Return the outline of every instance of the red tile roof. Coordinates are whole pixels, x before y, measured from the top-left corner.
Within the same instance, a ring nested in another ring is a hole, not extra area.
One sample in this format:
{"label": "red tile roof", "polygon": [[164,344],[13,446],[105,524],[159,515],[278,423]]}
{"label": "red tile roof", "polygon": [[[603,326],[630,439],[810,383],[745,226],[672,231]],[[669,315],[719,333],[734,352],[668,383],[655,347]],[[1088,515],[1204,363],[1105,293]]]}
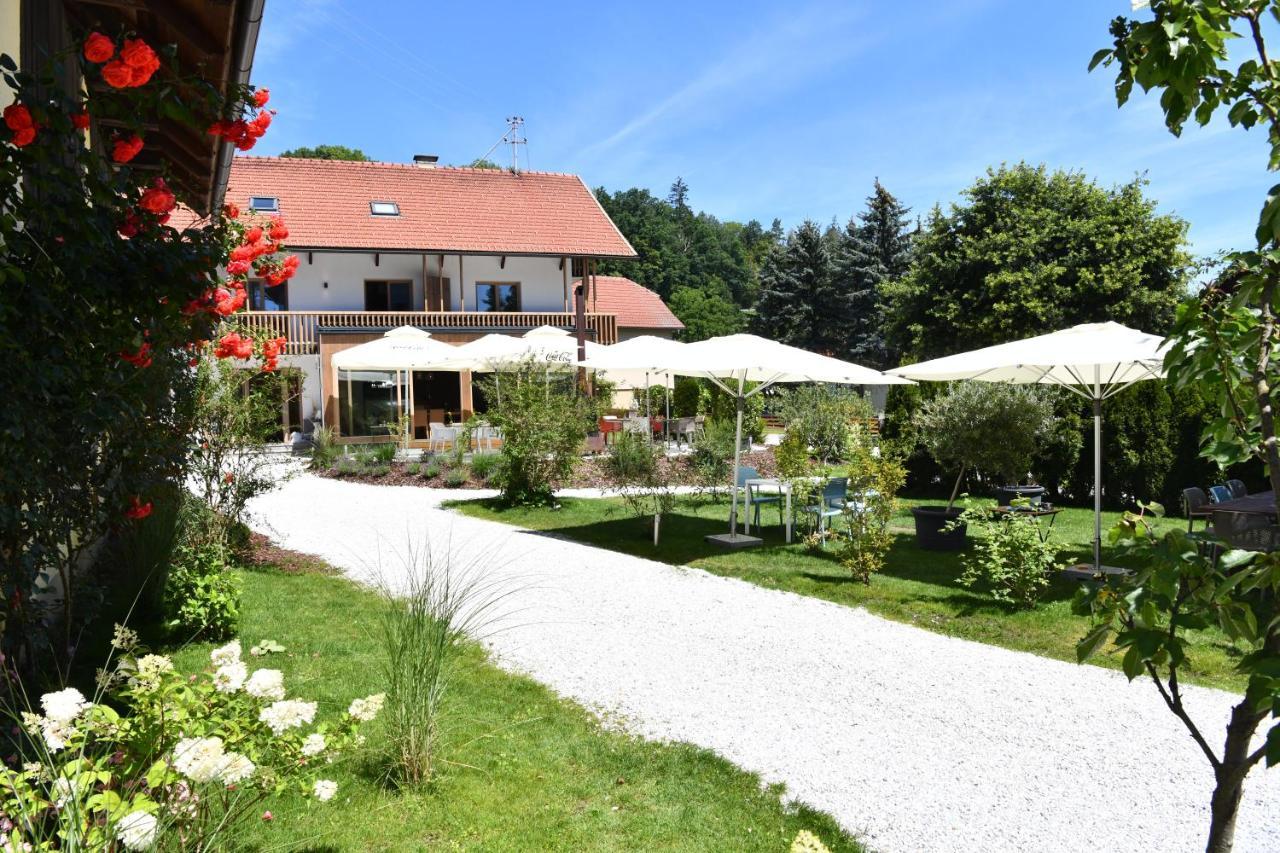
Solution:
{"label": "red tile roof", "polygon": [[[636,257],[634,249],[609,218],[580,177],[569,174],[446,167],[426,168],[402,164],[242,156],[234,159],[226,199],[247,211],[249,196],[275,196],[290,231],[290,249],[369,249],[564,256]],[[393,201],[399,205],[399,217],[371,216],[370,201]]]}
{"label": "red tile roof", "polygon": [[618,328],[630,328],[664,330],[681,330],[685,325],[672,313],[657,293],[626,277],[601,275],[596,277],[597,291],[595,297],[588,298],[587,310],[616,314]]}

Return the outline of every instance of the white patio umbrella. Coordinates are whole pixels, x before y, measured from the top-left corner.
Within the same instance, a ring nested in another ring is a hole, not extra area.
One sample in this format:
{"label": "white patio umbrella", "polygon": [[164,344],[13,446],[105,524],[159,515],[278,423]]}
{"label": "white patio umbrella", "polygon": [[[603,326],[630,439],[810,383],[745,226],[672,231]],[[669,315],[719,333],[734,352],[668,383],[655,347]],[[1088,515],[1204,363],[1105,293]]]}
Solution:
{"label": "white patio umbrella", "polygon": [[[569,331],[549,326],[540,326],[519,337],[501,334],[489,334],[451,349],[453,356],[442,369],[492,371],[504,364],[532,360],[553,368],[573,368],[577,359],[577,340]],[[586,342],[588,358],[604,347],[593,342]]]}
{"label": "white patio umbrella", "polygon": [[[659,374],[663,376],[664,387],[670,391],[672,373],[668,366],[681,358],[687,344],[673,340],[650,335],[641,335],[616,344],[600,348],[595,355],[581,364],[602,374],[608,380],[632,387],[643,377],[646,403],[646,418],[651,414],[648,410],[650,379],[651,374]],[[664,425],[670,421],[670,392],[666,396],[666,418]],[[649,363],[655,366],[636,367],[635,365]]]}
{"label": "white patio umbrella", "polygon": [[1113,322],[1080,324],[1057,332],[892,369],[888,373],[919,380],[936,381],[973,380],[1019,384],[1048,384],[1061,386],[1092,403],[1094,419],[1094,471],[1095,477],[1094,570],[1101,571],[1101,553],[1102,429],[1101,402],[1139,381],[1163,378],[1163,340],[1158,336],[1141,332]]}
{"label": "white patio umbrella", "polygon": [[369,370],[395,371],[439,369],[439,365],[456,356],[457,348],[451,345],[434,339],[429,332],[410,326],[402,326],[386,332],[381,338],[343,350],[335,354],[332,359],[333,366],[342,371]]}
{"label": "white patio umbrella", "polygon": [[[740,467],[742,424],[746,399],[777,383],[813,382],[864,385],[912,384],[911,380],[891,375],[749,334],[736,334],[690,343],[663,356],[652,353],[636,360],[630,367],[709,379],[735,398],[736,415],[733,478],[734,497],[730,515],[730,533],[707,538],[717,543],[733,547],[759,544],[761,539],[737,533],[737,484]],[[581,366],[592,367],[595,359],[586,359]],[[747,382],[760,383],[749,391],[744,388]]]}

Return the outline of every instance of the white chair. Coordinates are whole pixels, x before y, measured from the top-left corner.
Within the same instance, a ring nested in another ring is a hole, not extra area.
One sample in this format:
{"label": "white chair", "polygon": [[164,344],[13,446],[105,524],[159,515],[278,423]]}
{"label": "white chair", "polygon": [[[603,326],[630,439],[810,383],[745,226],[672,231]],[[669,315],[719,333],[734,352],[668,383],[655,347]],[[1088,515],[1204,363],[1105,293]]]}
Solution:
{"label": "white chair", "polygon": [[442,424],[432,423],[430,427],[429,440],[429,449],[433,452],[442,451],[448,447],[452,447],[458,438],[458,427],[446,427]]}

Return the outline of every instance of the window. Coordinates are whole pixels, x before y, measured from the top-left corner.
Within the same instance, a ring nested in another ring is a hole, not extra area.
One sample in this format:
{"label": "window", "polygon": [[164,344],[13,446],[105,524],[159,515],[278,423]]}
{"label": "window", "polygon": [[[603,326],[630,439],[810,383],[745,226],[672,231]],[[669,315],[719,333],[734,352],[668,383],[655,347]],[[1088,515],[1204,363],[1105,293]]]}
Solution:
{"label": "window", "polygon": [[365,281],[365,311],[412,311],[412,282],[402,281]]}
{"label": "window", "polygon": [[274,212],[279,210],[278,197],[255,196],[251,196],[249,200],[249,206],[251,210],[258,211],[267,211]]}
{"label": "window", "polygon": [[262,280],[251,280],[248,285],[248,298],[250,310],[259,311],[288,311],[288,281],[275,286],[266,286]]}
{"label": "window", "polygon": [[371,214],[375,216],[399,216],[400,211],[396,202],[388,201],[371,201],[370,206]]}
{"label": "window", "polygon": [[343,434],[349,436],[386,436],[394,427],[402,401],[407,402],[407,388],[397,386],[397,373],[382,371],[360,371],[356,372],[338,371],[338,389],[340,422]]}
{"label": "window", "polygon": [[495,312],[520,312],[519,283],[476,283],[476,303],[478,311]]}

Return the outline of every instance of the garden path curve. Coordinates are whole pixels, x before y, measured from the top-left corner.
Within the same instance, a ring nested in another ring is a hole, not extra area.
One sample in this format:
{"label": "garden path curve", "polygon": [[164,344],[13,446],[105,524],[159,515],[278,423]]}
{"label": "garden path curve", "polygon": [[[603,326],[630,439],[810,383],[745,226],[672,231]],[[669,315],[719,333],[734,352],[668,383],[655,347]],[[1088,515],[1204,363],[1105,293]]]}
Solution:
{"label": "garden path curve", "polygon": [[[785,782],[790,796],[830,813],[880,851],[1196,851],[1203,850],[1211,775],[1204,758],[1147,682],[1128,683],[1118,672],[1066,663],[927,632],[851,608],[604,550],[456,514],[439,506],[444,500],[478,493],[358,484],[303,475],[253,502],[254,526],[287,547],[320,556],[358,579],[368,580],[377,565],[394,582],[402,553],[427,541],[459,562],[480,560],[486,574],[513,590],[505,625],[485,639],[501,666],[530,675],[565,696],[613,716],[639,735],[706,746],[769,781]],[[1280,772],[1256,770],[1247,784],[1237,835],[1237,853],[1274,853],[1280,846]],[[1187,703],[1217,746],[1232,697],[1217,690],[1187,688]]]}

